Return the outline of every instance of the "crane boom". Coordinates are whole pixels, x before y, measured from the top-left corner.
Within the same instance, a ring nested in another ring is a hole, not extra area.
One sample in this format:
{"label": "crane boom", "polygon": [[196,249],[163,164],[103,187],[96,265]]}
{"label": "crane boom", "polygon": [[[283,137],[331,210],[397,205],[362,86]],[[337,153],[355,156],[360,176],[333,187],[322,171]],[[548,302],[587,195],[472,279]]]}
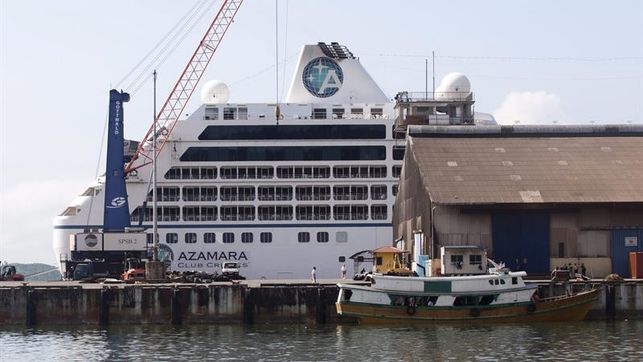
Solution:
{"label": "crane boom", "polygon": [[182,113],[197,85],[236,14],[243,0],[224,0],[222,5],[183,71],[169,96],[158,113],[154,122],[139,145],[135,154],[125,168],[125,173],[128,173],[152,162],[154,156],[151,145],[153,133],[157,129],[157,140],[156,157],[161,152],[169,137],[179,117]]}

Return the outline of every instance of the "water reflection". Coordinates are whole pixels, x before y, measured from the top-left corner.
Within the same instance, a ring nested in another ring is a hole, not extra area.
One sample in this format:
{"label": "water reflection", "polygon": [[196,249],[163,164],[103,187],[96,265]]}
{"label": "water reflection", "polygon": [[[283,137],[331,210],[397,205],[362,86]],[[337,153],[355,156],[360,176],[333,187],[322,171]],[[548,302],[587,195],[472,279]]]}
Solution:
{"label": "water reflection", "polygon": [[370,360],[392,361],[405,360],[535,360],[643,360],[643,321],[621,321],[617,322],[588,322],[565,324],[503,325],[477,326],[435,325],[412,327],[378,327],[347,325],[310,326],[304,325],[271,325],[243,326],[239,325],[174,327],[162,326],[111,326],[105,329],[68,327],[33,329],[16,328],[0,330],[0,354],[3,360],[25,360],[44,359],[53,361],[88,360],[195,360],[199,359],[218,360]]}

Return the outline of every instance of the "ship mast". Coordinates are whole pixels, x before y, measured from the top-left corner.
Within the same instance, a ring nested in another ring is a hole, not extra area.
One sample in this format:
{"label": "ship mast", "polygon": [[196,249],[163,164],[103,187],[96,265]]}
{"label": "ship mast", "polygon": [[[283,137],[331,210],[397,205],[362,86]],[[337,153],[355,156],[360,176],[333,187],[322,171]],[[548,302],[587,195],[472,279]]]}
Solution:
{"label": "ship mast", "polygon": [[[177,121],[182,113],[197,85],[235,16],[244,0],[224,0],[222,5],[183,71],[169,96],[158,113],[152,125],[137,148],[136,152],[125,168],[125,172],[128,173],[153,162],[154,158],[160,153],[167,142]],[[153,141],[154,135],[158,136],[158,147],[153,146],[157,143]]]}

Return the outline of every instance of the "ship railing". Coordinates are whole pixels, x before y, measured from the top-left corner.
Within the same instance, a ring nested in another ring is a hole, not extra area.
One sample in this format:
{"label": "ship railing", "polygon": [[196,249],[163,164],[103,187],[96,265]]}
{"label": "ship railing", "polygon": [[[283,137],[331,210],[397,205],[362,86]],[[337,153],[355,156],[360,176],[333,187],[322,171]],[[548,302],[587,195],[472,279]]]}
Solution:
{"label": "ship railing", "polygon": [[440,102],[457,101],[475,101],[474,92],[442,92],[402,91],[403,92],[398,92],[394,99],[398,103],[423,102],[436,101]]}

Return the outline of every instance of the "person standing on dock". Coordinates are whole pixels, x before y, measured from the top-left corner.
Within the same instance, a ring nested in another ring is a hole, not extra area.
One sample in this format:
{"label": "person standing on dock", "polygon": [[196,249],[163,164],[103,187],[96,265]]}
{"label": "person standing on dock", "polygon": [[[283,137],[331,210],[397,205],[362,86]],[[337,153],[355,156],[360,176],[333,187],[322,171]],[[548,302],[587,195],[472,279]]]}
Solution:
{"label": "person standing on dock", "polygon": [[346,274],[347,270],[345,264],[343,264],[341,268],[341,277],[342,279],[346,279]]}
{"label": "person standing on dock", "polygon": [[317,283],[316,271],[316,267],[314,266],[313,266],[311,274],[312,280],[313,283]]}

